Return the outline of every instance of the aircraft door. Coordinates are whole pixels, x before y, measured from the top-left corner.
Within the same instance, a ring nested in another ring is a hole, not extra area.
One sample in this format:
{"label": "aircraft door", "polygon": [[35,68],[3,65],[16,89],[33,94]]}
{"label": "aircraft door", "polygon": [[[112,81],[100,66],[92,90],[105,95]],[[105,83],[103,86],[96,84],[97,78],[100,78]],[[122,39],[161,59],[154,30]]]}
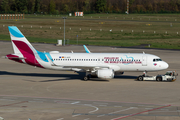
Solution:
{"label": "aircraft door", "polygon": [[142,59],[142,66],[147,66],[147,56],[143,56]]}

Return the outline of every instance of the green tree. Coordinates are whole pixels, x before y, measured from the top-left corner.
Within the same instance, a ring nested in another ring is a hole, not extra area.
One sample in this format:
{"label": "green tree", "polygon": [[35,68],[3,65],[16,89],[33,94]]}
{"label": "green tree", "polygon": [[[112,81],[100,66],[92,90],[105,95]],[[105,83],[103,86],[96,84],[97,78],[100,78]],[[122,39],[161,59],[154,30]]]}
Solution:
{"label": "green tree", "polygon": [[[34,12],[41,12],[39,11],[40,9],[40,0],[35,0],[34,3],[35,1],[34,6]],[[33,7],[32,8],[33,10]]]}
{"label": "green tree", "polygon": [[10,11],[9,1],[7,0],[3,0],[1,3],[1,7],[4,12],[7,13]]}
{"label": "green tree", "polygon": [[66,3],[64,6],[64,10],[65,12],[69,12],[69,7]]}
{"label": "green tree", "polygon": [[15,0],[11,0],[10,8],[13,13],[17,11]]}
{"label": "green tree", "polygon": [[98,13],[103,12],[106,10],[106,2],[108,1],[104,0],[97,0],[96,3],[96,10]]}
{"label": "green tree", "polygon": [[84,2],[83,11],[89,11],[90,9],[90,0],[85,0]]}
{"label": "green tree", "polygon": [[34,13],[35,4],[35,0],[27,0],[27,9],[28,13]]}
{"label": "green tree", "polygon": [[19,13],[27,12],[27,0],[15,0],[16,11],[21,12]]}
{"label": "green tree", "polygon": [[49,6],[49,12],[50,14],[54,14],[56,6],[54,0],[51,0]]}

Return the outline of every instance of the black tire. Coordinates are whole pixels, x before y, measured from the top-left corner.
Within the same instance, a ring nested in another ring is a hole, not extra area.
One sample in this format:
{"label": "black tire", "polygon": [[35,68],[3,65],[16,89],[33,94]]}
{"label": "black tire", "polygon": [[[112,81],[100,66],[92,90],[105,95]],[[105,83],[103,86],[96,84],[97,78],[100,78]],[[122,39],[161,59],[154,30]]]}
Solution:
{"label": "black tire", "polygon": [[143,76],[139,76],[138,79],[139,81],[143,81]]}
{"label": "black tire", "polygon": [[89,80],[88,79],[88,77],[86,76],[82,79],[85,81]]}
{"label": "black tire", "polygon": [[162,81],[162,77],[158,77],[157,76],[156,81]]}

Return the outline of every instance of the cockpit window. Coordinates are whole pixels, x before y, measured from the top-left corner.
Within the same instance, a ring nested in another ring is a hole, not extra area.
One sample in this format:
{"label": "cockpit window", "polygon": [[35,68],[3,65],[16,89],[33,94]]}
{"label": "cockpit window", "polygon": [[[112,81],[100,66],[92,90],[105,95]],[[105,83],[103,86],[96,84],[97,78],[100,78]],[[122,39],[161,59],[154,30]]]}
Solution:
{"label": "cockpit window", "polygon": [[162,60],[158,58],[159,59],[153,59],[153,62],[162,61]]}

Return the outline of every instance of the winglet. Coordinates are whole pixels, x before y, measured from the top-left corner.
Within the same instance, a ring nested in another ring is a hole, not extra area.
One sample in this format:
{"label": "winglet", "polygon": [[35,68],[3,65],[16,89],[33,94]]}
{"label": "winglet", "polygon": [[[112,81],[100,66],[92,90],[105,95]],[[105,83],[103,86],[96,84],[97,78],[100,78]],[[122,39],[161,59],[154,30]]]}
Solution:
{"label": "winglet", "polygon": [[88,48],[84,45],[83,44],[84,50],[85,48],[86,53],[91,53]]}

